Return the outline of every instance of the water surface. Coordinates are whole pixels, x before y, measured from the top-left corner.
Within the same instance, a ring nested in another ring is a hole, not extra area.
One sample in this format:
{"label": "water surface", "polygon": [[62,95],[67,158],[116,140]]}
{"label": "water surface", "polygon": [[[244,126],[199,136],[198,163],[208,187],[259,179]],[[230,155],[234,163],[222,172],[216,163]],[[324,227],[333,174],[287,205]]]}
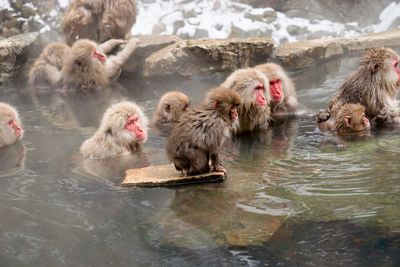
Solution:
{"label": "water surface", "polygon": [[206,184],[172,188],[123,188],[119,186],[125,169],[167,163],[164,152],[165,138],[152,132],[142,153],[109,161],[83,161],[77,152],[81,143],[95,131],[104,111],[110,104],[123,100],[134,100],[143,107],[150,118],[158,99],[166,91],[179,89],[191,96],[193,104],[199,102],[207,88],[218,85],[224,78],[224,74],[207,77],[174,78],[146,81],[124,80],[112,89],[88,96],[68,95],[43,90],[34,93],[19,85],[6,87],[0,90],[0,100],[15,105],[20,112],[27,132],[22,142],[0,150],[0,266],[233,266],[400,266],[400,179],[398,163],[400,148],[399,128],[373,130],[371,135],[346,142],[346,148],[341,150],[337,148],[338,140],[334,137],[321,134],[316,128],[311,115],[321,108],[325,108],[330,98],[346,75],[356,68],[357,59],[339,59],[319,66],[314,69],[292,75],[298,88],[299,101],[306,115],[279,123],[266,132],[236,137],[232,147],[224,153],[224,161],[230,177],[223,183]]}

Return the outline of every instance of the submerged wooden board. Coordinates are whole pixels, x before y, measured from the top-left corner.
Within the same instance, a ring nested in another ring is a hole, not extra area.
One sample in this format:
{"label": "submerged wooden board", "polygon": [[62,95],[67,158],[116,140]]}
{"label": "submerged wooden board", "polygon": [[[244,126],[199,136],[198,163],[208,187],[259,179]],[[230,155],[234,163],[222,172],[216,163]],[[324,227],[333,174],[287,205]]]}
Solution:
{"label": "submerged wooden board", "polygon": [[124,186],[135,186],[150,187],[163,186],[178,185],[195,183],[212,182],[221,181],[225,179],[225,174],[222,172],[211,172],[204,174],[193,176],[183,176],[180,172],[176,171],[173,165],[169,164],[170,165],[163,165],[151,166],[143,168],[135,169],[130,169],[126,171],[126,176],[124,180],[121,185]]}

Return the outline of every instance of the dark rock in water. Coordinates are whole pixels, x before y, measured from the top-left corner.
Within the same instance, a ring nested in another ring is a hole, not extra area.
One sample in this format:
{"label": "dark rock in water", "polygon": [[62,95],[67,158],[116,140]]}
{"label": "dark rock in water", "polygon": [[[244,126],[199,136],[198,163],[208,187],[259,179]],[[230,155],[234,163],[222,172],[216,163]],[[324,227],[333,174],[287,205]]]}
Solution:
{"label": "dark rock in water", "polygon": [[26,60],[30,51],[38,40],[39,33],[29,33],[25,34],[16,35],[7,39],[0,40],[0,84],[4,83],[6,80],[10,79],[15,76],[21,66]]}
{"label": "dark rock in water", "polygon": [[144,76],[162,76],[174,74],[178,74],[184,76],[189,76],[201,73],[232,71],[238,68],[254,65],[261,62],[266,62],[271,55],[274,47],[273,39],[267,38],[248,38],[246,39],[202,39],[181,41],[164,48],[152,54],[146,59],[143,72]]}

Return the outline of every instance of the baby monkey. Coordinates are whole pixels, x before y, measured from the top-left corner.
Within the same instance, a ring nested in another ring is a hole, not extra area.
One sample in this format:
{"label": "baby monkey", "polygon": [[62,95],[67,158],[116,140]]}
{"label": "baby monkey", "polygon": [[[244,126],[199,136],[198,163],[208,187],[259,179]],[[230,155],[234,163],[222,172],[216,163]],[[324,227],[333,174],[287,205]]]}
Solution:
{"label": "baby monkey", "polygon": [[209,172],[210,170],[209,161],[211,160],[212,171],[219,171],[227,173],[220,160],[220,154],[222,147],[226,140],[230,138],[233,132],[239,128],[238,111],[241,100],[239,94],[232,90],[220,86],[209,91],[205,99],[207,99],[201,107],[190,110],[182,115],[179,122],[174,128],[167,142],[167,154],[170,160],[174,163],[175,167],[178,171],[186,171],[188,175],[196,175]]}
{"label": "baby monkey", "polygon": [[326,121],[325,122],[317,121],[320,131],[336,131],[340,135],[351,133],[358,133],[368,129],[370,125],[369,119],[365,116],[365,107],[360,104],[345,104],[339,108],[335,119]]}

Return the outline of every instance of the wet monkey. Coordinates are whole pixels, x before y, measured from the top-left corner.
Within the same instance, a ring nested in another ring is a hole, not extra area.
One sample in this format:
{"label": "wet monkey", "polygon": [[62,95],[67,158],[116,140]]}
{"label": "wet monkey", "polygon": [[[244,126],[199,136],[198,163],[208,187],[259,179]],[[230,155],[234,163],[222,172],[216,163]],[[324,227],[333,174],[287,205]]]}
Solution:
{"label": "wet monkey", "polygon": [[339,109],[342,105],[350,103],[358,103],[364,106],[366,117],[370,120],[374,119],[378,123],[400,123],[400,117],[397,97],[400,84],[400,74],[399,55],[393,50],[389,48],[375,48],[369,50],[364,54],[356,71],[347,77],[334,96],[329,103],[329,108],[326,112],[322,112],[317,115],[319,121],[323,121],[330,119],[334,120]]}
{"label": "wet monkey", "polygon": [[240,69],[234,72],[229,76],[226,79],[221,85],[222,86],[230,89],[238,93],[241,98],[241,102],[239,111],[240,121],[240,131],[249,131],[257,129],[267,129],[269,125],[269,121],[271,117],[270,103],[271,99],[269,89],[269,79],[260,71],[253,68],[249,68],[245,69]]}
{"label": "wet monkey", "polygon": [[220,159],[220,152],[225,142],[238,127],[238,111],[240,103],[240,97],[238,93],[229,89],[221,87],[212,89],[207,93],[206,100],[201,107],[193,109],[182,115],[178,123],[173,129],[167,143],[167,154],[169,159],[174,163],[175,167],[178,171],[186,171],[187,175],[195,175],[210,172],[209,160],[211,160],[212,171],[221,171],[227,173]]}
{"label": "wet monkey", "polygon": [[5,103],[0,103],[0,148],[6,146],[10,145],[21,139],[22,139],[24,132],[20,118],[17,110],[13,107]]}
{"label": "wet monkey", "polygon": [[94,159],[102,159],[115,157],[122,154],[130,154],[140,149],[142,145],[147,139],[147,126],[148,122],[147,118],[139,106],[132,102],[120,102],[109,107],[106,111],[103,117],[99,128],[94,135],[85,141],[80,148],[80,152],[84,157]]}
{"label": "wet monkey", "polygon": [[118,54],[107,57],[106,54],[112,50],[112,48],[126,41],[116,39],[112,39],[102,44],[98,45],[94,42],[86,39],[78,40],[71,48],[70,54],[66,59],[62,71],[62,78],[64,87],[69,88],[76,88],[86,92],[99,89],[102,89],[109,86],[113,79],[117,78],[121,72],[121,68],[136,48],[139,41],[137,38],[131,38],[126,43],[123,48]]}
{"label": "wet monkey", "polygon": [[362,105],[358,104],[345,104],[339,108],[336,114],[336,118],[326,121],[318,123],[320,130],[323,131],[327,130],[332,131],[336,131],[339,135],[349,133],[358,133],[366,130],[370,128],[370,123],[369,119],[365,116],[365,109]]}
{"label": "wet monkey", "polygon": [[288,76],[284,69],[280,66],[274,63],[265,63],[267,64],[262,64],[255,67],[268,77],[269,81],[269,86],[271,98],[271,102],[272,116],[277,115],[291,113],[295,112],[297,108],[298,104],[295,86],[292,81]]}
{"label": "wet monkey", "polygon": [[62,79],[61,70],[63,66],[65,59],[69,54],[70,50],[69,46],[65,44],[56,42],[48,44],[43,50],[30,69],[29,74],[29,78],[28,83],[32,85],[42,85],[46,86],[53,85],[59,85]]}
{"label": "wet monkey", "polygon": [[188,96],[179,91],[171,91],[166,93],[161,97],[156,109],[155,113],[154,113],[152,121],[155,125],[171,123],[177,123],[180,117],[183,113],[187,112],[190,105],[190,100]]}
{"label": "wet monkey", "polygon": [[90,39],[99,42],[103,42],[113,38],[126,38],[130,33],[132,27],[136,21],[136,4],[135,0],[72,0],[61,21],[61,27],[67,42],[71,46],[77,39]]}

